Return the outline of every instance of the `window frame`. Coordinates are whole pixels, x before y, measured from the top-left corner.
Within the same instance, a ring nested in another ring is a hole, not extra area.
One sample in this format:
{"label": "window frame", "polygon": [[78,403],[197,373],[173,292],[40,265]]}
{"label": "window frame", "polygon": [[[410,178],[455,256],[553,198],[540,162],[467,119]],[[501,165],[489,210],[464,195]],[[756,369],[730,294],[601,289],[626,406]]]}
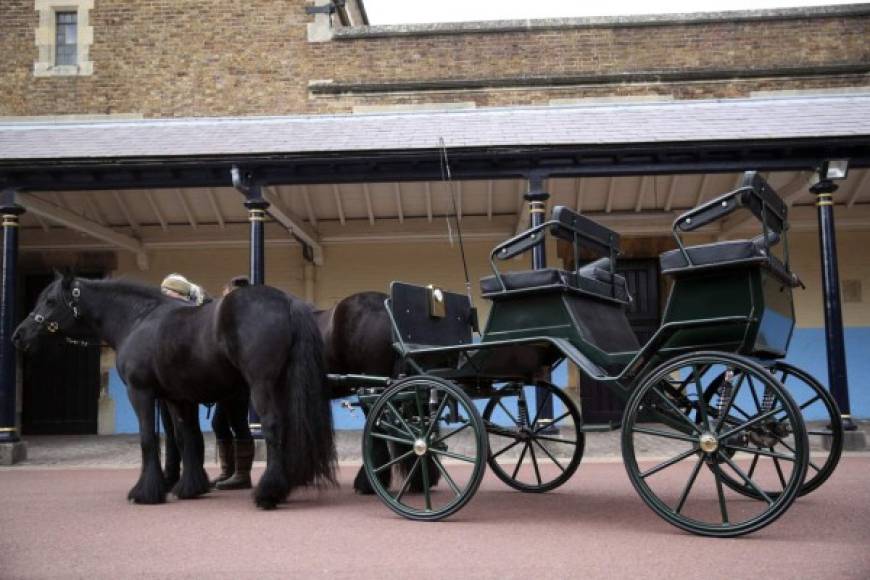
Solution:
{"label": "window frame", "polygon": [[[93,63],[90,59],[90,50],[93,43],[93,29],[89,21],[89,13],[93,8],[94,0],[34,0],[39,19],[35,34],[35,41],[38,51],[38,58],[34,63],[33,74],[37,77],[62,76],[85,76],[93,74]],[[64,13],[75,13],[75,64],[63,63],[58,58],[59,45],[58,33],[59,15]]]}

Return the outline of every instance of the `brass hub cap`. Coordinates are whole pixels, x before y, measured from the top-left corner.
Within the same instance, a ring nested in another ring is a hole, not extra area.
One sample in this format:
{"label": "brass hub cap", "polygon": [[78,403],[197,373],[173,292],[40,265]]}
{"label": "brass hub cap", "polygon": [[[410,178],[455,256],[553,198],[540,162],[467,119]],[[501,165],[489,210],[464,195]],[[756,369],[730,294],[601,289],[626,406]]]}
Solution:
{"label": "brass hub cap", "polygon": [[699,443],[701,450],[708,454],[715,452],[718,448],[718,441],[714,434],[708,433],[703,433],[699,439]]}
{"label": "brass hub cap", "polygon": [[420,456],[424,455],[427,451],[428,447],[425,441],[421,439],[419,439],[414,442],[413,449],[416,455]]}

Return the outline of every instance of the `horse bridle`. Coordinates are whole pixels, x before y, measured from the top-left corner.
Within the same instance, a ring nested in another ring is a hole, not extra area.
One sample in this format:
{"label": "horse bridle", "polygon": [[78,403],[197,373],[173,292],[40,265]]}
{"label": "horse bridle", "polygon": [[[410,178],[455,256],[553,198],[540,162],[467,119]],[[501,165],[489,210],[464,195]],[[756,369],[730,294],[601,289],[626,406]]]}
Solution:
{"label": "horse bridle", "polygon": [[[60,326],[59,321],[49,320],[42,314],[33,311],[28,316],[33,318],[40,328],[44,328],[49,334],[54,334],[59,330]],[[71,291],[69,300],[64,299],[64,301],[72,313],[75,320],[79,319],[81,315],[78,305],[79,299],[81,295],[81,288],[78,286],[74,286]]]}

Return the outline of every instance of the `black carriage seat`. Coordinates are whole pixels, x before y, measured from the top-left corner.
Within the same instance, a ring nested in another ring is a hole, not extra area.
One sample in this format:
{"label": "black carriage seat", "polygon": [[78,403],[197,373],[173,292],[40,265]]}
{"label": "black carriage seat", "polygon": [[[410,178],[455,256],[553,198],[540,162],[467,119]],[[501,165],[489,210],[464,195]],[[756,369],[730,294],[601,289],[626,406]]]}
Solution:
{"label": "black carriage seat", "polygon": [[[624,277],[610,272],[611,266],[611,256],[615,257],[618,252],[619,240],[618,234],[590,219],[564,206],[556,206],[553,210],[551,220],[543,225],[555,237],[574,244],[575,254],[579,252],[580,243],[596,254],[606,256],[573,271],[550,268],[501,273],[501,283],[498,276],[487,276],[480,280],[481,292],[485,298],[497,299],[501,296],[559,290],[594,296],[625,303],[630,301]],[[531,229],[497,246],[493,253],[494,258],[504,260],[528,251],[542,241],[544,232]]]}
{"label": "black carriage seat", "polygon": [[686,247],[686,252],[693,264],[689,265],[683,252],[678,249],[669,251],[660,255],[660,264],[663,275],[671,275],[708,269],[719,269],[755,263],[767,268],[778,278],[794,288],[802,284],[796,274],[789,272],[780,259],[769,253],[767,248],[777,243],[780,238],[775,232],[769,232],[767,245],[765,243],[763,234],[749,240],[733,240]]}
{"label": "black carriage seat", "polygon": [[576,273],[550,268],[545,269],[508,272],[500,274],[505,286],[504,290],[495,275],[481,278],[480,287],[482,295],[487,298],[493,298],[507,291],[549,292],[555,290],[576,291],[626,302],[630,300],[627,290],[625,278],[618,274],[610,275],[610,259],[605,257],[583,266]]}

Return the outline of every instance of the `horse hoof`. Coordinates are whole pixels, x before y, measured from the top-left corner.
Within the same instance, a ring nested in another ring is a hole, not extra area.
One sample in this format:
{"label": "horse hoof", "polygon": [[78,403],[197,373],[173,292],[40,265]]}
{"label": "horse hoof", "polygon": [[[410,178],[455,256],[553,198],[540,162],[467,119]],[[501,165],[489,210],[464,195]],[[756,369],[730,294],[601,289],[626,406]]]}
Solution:
{"label": "horse hoof", "polygon": [[156,492],[153,491],[149,493],[139,486],[136,486],[128,492],[127,500],[131,503],[145,505],[153,505],[165,503],[166,499],[166,493],[162,488]]}
{"label": "horse hoof", "polygon": [[260,498],[255,500],[256,505],[260,508],[267,511],[276,509],[278,503],[276,500],[269,498],[270,499],[264,498]]}

